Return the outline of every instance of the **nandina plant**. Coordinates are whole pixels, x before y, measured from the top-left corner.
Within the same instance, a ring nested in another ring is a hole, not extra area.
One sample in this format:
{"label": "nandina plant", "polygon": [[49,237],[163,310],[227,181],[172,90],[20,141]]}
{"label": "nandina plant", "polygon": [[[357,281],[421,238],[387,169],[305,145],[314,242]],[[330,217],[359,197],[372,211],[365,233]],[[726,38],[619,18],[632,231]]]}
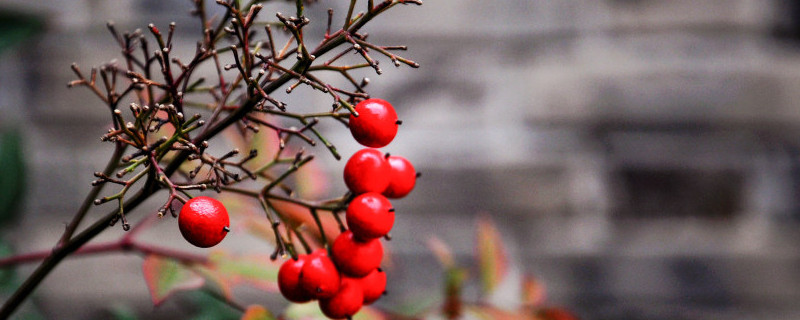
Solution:
{"label": "nandina plant", "polygon": [[[243,312],[246,318],[268,314],[262,306],[244,307],[234,302],[229,285],[243,280],[277,282],[277,266],[270,275],[235,274],[238,269],[264,265],[251,257],[235,257],[222,251],[204,256],[150,244],[140,232],[165,218],[180,218],[180,231],[189,243],[203,248],[217,245],[234,227],[227,218],[229,209],[215,199],[234,194],[248,199],[260,209],[273,238],[275,250],[268,256],[289,262],[304,257],[295,280],[307,291],[286,298],[292,301],[304,301],[323,297],[369,297],[368,304],[376,300],[375,285],[363,286],[366,280],[348,279],[340,295],[332,288],[309,282],[313,279],[339,287],[340,267],[332,263],[326,251],[331,240],[347,228],[341,216],[359,189],[331,199],[306,199],[295,193],[299,170],[321,156],[308,151],[315,146],[331,160],[343,158],[317,125],[323,121],[343,124],[340,130],[348,130],[349,122],[358,122],[357,139],[369,141],[369,147],[389,145],[400,123],[393,108],[391,120],[371,115],[360,118],[355,106],[368,99],[366,73],[383,73],[378,62],[387,59],[397,66],[419,67],[417,63],[394,53],[407,47],[379,44],[361,30],[381,14],[400,5],[422,5],[420,0],[350,1],[347,12],[328,11],[326,17],[307,17],[304,6],[312,1],[293,0],[293,14],[263,14],[265,0],[217,0],[225,14],[211,17],[204,0],[192,0],[199,26],[150,25],[145,29],[122,33],[110,22],[108,28],[121,53],[120,59],[84,71],[79,65],[71,65],[76,78],[68,86],[88,88],[108,110],[112,125],[100,138],[115,148],[104,169],[98,172],[85,200],[52,250],[1,258],[0,267],[42,260],[39,266],[1,307],[0,318],[7,319],[63,259],[72,255],[122,251],[136,252],[144,255],[143,271],[155,305],[160,303],[176,290],[198,288],[210,280],[220,288],[219,298]],[[299,88],[327,96],[331,103],[315,106],[312,111],[292,105],[290,94]],[[177,56],[173,38],[179,28],[194,29],[197,41],[193,56]],[[89,242],[114,225],[125,231],[118,240],[106,243]],[[129,216],[149,198],[161,198],[161,205],[137,210],[150,215],[133,223]],[[359,308],[332,309],[331,300],[319,301],[327,314],[352,316]],[[322,35],[311,35],[306,32],[311,22],[327,25]],[[277,148],[260,147],[256,134],[276,140]],[[363,273],[386,275],[374,265]],[[106,215],[86,214],[94,208],[107,211]],[[353,265],[353,261],[338,258],[338,265]],[[386,177],[358,177],[367,181]]]}

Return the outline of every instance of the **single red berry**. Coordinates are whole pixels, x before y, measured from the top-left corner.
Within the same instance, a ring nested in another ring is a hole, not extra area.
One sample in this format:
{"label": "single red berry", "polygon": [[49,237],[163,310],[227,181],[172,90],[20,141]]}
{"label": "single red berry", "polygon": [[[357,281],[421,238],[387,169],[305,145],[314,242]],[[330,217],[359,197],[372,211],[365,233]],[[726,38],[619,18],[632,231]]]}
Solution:
{"label": "single red berry", "polygon": [[390,181],[388,187],[383,191],[383,195],[389,198],[401,198],[407,195],[414,188],[417,176],[417,174],[412,164],[406,158],[399,156],[390,156],[386,159],[390,166]]}
{"label": "single red berry", "polygon": [[339,290],[340,278],[340,274],[335,265],[328,255],[325,249],[319,249],[311,253],[308,258],[301,268],[300,283],[303,290],[309,295],[316,299],[332,297]]}
{"label": "single red berry", "polygon": [[195,246],[204,248],[211,247],[222,241],[229,231],[229,216],[227,211],[223,204],[216,199],[204,196],[200,196],[189,200],[183,206],[180,212],[178,220],[179,228],[181,233],[186,240]]}
{"label": "single red berry", "polygon": [[309,302],[313,297],[303,290],[300,281],[300,277],[302,268],[305,263],[310,257],[309,255],[299,255],[297,260],[291,259],[284,262],[281,266],[278,273],[278,287],[283,296],[289,301],[297,303]]}
{"label": "single red berry", "polygon": [[351,114],[349,122],[350,131],[357,142],[368,147],[378,148],[386,146],[393,140],[397,133],[399,124],[398,117],[393,106],[384,100],[374,98],[361,101],[354,108],[358,115],[357,117]]}
{"label": "single red berry", "polygon": [[362,278],[358,279],[363,291],[364,300],[362,304],[368,305],[373,303],[381,297],[386,291],[387,278],[386,274],[382,269],[378,268],[369,273],[368,275]]}
{"label": "single red berry", "polygon": [[388,199],[379,193],[372,192],[368,192],[355,197],[350,203],[346,211],[346,217],[347,225],[355,236],[361,240],[367,240],[385,236],[392,228],[395,218],[394,210]]}
{"label": "single red berry", "polygon": [[345,165],[344,170],[344,180],[349,190],[356,194],[361,194],[367,192],[383,192],[389,184],[391,166],[387,163],[385,155],[376,149],[366,148],[358,151],[352,155]]}
{"label": "single red berry", "polygon": [[347,230],[339,235],[335,240],[331,248],[331,253],[336,265],[343,274],[353,277],[361,277],[365,276],[375,269],[379,267],[383,256],[383,246],[378,238],[362,242],[356,239],[351,231]]}
{"label": "single red berry", "polygon": [[338,319],[351,317],[357,313],[362,306],[364,298],[362,289],[357,279],[346,277],[342,277],[339,291],[333,296],[329,298],[320,299],[319,306],[324,315],[332,319]]}

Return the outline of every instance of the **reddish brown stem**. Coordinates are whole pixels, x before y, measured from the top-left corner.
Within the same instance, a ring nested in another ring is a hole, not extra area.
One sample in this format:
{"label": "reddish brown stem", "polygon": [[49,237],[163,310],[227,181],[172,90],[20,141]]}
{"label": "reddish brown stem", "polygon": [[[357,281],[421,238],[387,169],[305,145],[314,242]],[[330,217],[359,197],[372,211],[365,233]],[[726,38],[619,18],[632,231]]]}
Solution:
{"label": "reddish brown stem", "polygon": [[[171,258],[188,263],[207,263],[207,258],[205,256],[147,244],[123,237],[119,240],[111,242],[95,244],[87,244],[70,255],[73,256],[78,256],[118,252],[136,252],[147,255],[152,254]],[[9,267],[27,263],[38,262],[48,257],[52,254],[52,250],[44,250],[35,252],[8,257],[0,259],[0,268]]]}

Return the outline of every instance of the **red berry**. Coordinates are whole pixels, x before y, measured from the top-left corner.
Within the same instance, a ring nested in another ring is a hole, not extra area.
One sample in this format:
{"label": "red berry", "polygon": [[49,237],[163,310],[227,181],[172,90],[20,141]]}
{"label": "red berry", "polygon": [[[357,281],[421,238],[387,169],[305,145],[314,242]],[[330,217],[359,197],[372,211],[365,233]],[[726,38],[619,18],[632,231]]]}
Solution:
{"label": "red berry", "polygon": [[379,193],[371,192],[359,195],[350,202],[346,211],[346,219],[348,227],[357,238],[363,240],[367,240],[384,236],[391,230],[395,219],[394,209],[388,199]]}
{"label": "red berry", "polygon": [[303,290],[309,295],[316,299],[331,297],[339,290],[340,279],[340,275],[335,265],[328,255],[325,249],[319,249],[311,253],[308,258],[301,268],[300,283]]}
{"label": "red berry", "polygon": [[303,266],[310,256],[308,255],[300,255],[297,260],[291,259],[284,262],[280,268],[278,274],[278,286],[280,291],[285,298],[291,302],[300,303],[311,301],[313,297],[301,288],[300,277],[301,271]]}
{"label": "red berry", "polygon": [[383,192],[389,184],[391,166],[387,163],[385,155],[376,149],[366,148],[358,151],[352,155],[345,165],[344,170],[344,180],[349,190],[355,194],[359,194],[367,192]]}
{"label": "red berry", "polygon": [[229,218],[227,210],[222,203],[215,199],[203,196],[199,196],[189,200],[183,206],[180,212],[178,220],[179,228],[181,233],[186,240],[195,246],[205,248],[213,246],[222,241],[229,231]]}
{"label": "red berry", "polygon": [[348,230],[340,234],[335,240],[331,248],[331,253],[336,265],[343,274],[354,277],[361,277],[365,276],[375,269],[379,267],[383,256],[383,247],[378,239],[374,239],[362,242],[357,240],[354,236],[352,232]]}
{"label": "red berry", "polygon": [[386,159],[390,166],[390,182],[387,188],[383,192],[384,195],[389,198],[401,198],[407,195],[414,188],[417,176],[417,174],[413,166],[406,158],[399,156],[390,156]]}
{"label": "red berry", "polygon": [[372,98],[362,101],[356,105],[354,109],[360,115],[357,117],[351,114],[349,124],[350,130],[356,141],[365,146],[369,147],[378,148],[386,146],[393,140],[397,133],[399,124],[398,117],[392,105],[385,100]]}
{"label": "red berry", "polygon": [[340,290],[332,297],[324,299],[320,299],[319,306],[322,312],[328,317],[334,319],[338,319],[350,317],[357,313],[362,306],[364,298],[361,286],[355,278],[343,277],[341,280]]}
{"label": "red berry", "polygon": [[364,299],[363,304],[367,305],[371,304],[380,298],[386,291],[387,277],[385,272],[379,268],[374,270],[366,276],[358,280],[362,288],[363,292]]}

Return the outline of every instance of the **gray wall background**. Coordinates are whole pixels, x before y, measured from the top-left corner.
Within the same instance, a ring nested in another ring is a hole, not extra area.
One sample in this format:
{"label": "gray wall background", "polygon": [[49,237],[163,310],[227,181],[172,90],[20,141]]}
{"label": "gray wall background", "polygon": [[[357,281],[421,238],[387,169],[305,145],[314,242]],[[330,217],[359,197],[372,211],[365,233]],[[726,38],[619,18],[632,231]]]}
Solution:
{"label": "gray wall background", "polygon": [[[371,75],[370,92],[395,103],[404,121],[401,132],[388,151],[409,157],[424,175],[413,195],[395,204],[399,213],[392,243],[395,270],[387,305],[439,290],[439,267],[423,243],[427,234],[438,234],[465,262],[472,253],[474,222],[479,214],[489,214],[499,226],[517,268],[538,276],[546,285],[550,302],[569,307],[586,319],[800,319],[799,193],[800,63],[800,9],[790,0],[583,0],[515,1],[429,0],[421,7],[397,8],[366,29],[381,44],[408,44],[407,56],[422,64],[422,69],[394,68],[384,60],[384,76]],[[118,50],[105,29],[105,20],[114,20],[121,31],[145,27],[149,23],[196,27],[188,17],[189,1],[3,0],[0,7],[43,15],[47,22],[47,31],[18,49],[0,56],[0,111],[4,125],[15,123],[24,130],[30,177],[23,220],[2,232],[23,252],[51,247],[112,149],[97,142],[108,124],[105,110],[88,91],[64,86],[73,77],[68,66],[75,61],[84,69],[118,57]],[[59,319],[101,317],[110,300],[139,307],[144,316],[166,317],[180,307],[169,303],[153,311],[140,276],[140,257],[110,256],[66,261],[38,289],[37,301],[49,315]],[[331,194],[344,190],[337,176],[343,166],[318,149],[332,183]],[[341,15],[347,2],[324,0],[309,8],[309,16],[322,17],[329,6]],[[346,156],[358,148],[341,129],[329,135]],[[298,103],[329,103],[326,97],[289,97]],[[174,226],[163,223],[152,234],[169,234]],[[113,239],[123,231],[114,227],[100,238]],[[193,51],[193,39],[184,37],[177,43]],[[316,30],[322,29],[323,18],[314,21]]]}

